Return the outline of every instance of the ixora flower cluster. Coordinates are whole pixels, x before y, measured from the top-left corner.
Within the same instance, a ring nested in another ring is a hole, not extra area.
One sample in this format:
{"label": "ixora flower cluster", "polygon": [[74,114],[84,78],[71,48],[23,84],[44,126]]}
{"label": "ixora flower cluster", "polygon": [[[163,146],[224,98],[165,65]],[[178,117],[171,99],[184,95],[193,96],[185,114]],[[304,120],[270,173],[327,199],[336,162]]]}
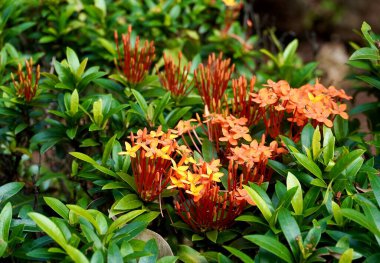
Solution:
{"label": "ixora flower cluster", "polygon": [[[244,126],[247,121],[244,117],[238,119],[232,116],[223,117],[219,114],[211,114],[206,116],[206,121],[196,120],[180,121],[176,129],[165,132],[160,128],[156,131],[139,130],[136,135],[131,134],[131,144],[126,142],[126,151],[119,154],[130,156],[135,180],[140,197],[147,201],[152,201],[158,198],[164,189],[178,189],[178,195],[175,202],[175,209],[182,219],[196,231],[205,231],[211,229],[223,229],[229,226],[233,221],[243,210],[247,203],[252,203],[242,185],[251,182],[260,183],[269,179],[271,174],[266,168],[266,162],[284,150],[278,147],[276,142],[272,142],[269,146],[265,146],[265,138],[259,143],[248,135],[248,128]],[[218,147],[215,154],[223,153],[222,158],[206,161],[193,151],[200,153],[199,148],[206,140],[213,141]],[[220,126],[222,134],[219,138],[215,131]],[[199,133],[195,130],[200,127]],[[222,169],[223,165],[228,169]],[[179,145],[179,141],[184,143]]]}

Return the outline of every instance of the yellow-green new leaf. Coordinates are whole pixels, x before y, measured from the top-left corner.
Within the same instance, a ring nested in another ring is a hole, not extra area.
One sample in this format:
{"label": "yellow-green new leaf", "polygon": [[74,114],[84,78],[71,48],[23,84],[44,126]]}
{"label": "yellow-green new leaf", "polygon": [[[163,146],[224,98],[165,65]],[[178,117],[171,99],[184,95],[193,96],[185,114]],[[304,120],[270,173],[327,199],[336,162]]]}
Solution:
{"label": "yellow-green new leaf", "polygon": [[77,90],[75,89],[71,95],[70,100],[70,112],[71,116],[75,115],[78,111],[79,103],[79,95]]}
{"label": "yellow-green new leaf", "polygon": [[316,160],[320,154],[321,148],[321,134],[319,128],[319,126],[317,126],[314,132],[312,140],[312,146],[313,156],[313,160]]}
{"label": "yellow-green new leaf", "polygon": [[247,186],[244,186],[244,188],[247,192],[250,197],[254,202],[261,212],[266,220],[268,221],[266,222],[270,222],[271,216],[272,218],[272,213],[264,200],[256,191],[251,188]]}
{"label": "yellow-green new leaf", "polygon": [[63,234],[58,226],[51,220],[47,217],[41,214],[35,212],[31,212],[27,214],[37,225],[38,227],[48,235],[63,248],[65,249],[68,244]]}
{"label": "yellow-green new leaf", "polygon": [[290,172],[288,172],[287,179],[286,178],[287,186],[287,190],[289,190],[293,188],[293,187],[297,187],[297,188],[296,192],[291,201],[292,206],[294,210],[297,215],[301,215],[303,212],[303,197],[301,185],[298,179]]}
{"label": "yellow-green new leaf", "polygon": [[341,256],[339,260],[339,263],[351,263],[353,259],[354,250],[351,248],[350,248],[346,250]]}

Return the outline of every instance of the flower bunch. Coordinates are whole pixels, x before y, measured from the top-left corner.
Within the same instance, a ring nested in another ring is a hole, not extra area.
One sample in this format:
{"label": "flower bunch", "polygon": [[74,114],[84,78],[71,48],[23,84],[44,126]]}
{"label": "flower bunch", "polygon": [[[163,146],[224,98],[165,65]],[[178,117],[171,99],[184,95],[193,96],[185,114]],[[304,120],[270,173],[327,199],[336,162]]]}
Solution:
{"label": "flower bunch", "polygon": [[225,110],[225,115],[231,114],[236,117],[241,118],[243,117],[247,119],[246,125],[249,127],[258,123],[258,121],[263,117],[264,111],[253,101],[253,97],[249,95],[254,92],[254,86],[256,81],[256,77],[252,78],[249,83],[249,89],[247,80],[244,75],[236,79],[232,79],[232,85],[233,97],[230,101],[231,107],[229,110],[228,106]]}
{"label": "flower bunch", "polygon": [[347,120],[348,116],[346,112],[347,105],[341,102],[343,99],[347,100],[351,99],[343,90],[339,90],[332,86],[327,88],[317,81],[315,85],[307,84],[299,88],[292,88],[286,81],[282,80],[278,82],[269,81],[265,88],[261,89],[257,92],[251,93],[253,100],[258,106],[260,111],[264,112],[263,118],[266,129],[266,133],[275,138],[279,135],[284,133],[284,124],[287,120],[290,124],[289,135],[294,140],[298,140],[303,127],[310,122],[315,126],[322,124],[331,127],[336,114]]}
{"label": "flower bunch", "polygon": [[165,52],[163,56],[164,62],[164,72],[158,73],[158,75],[163,86],[166,90],[170,91],[172,95],[175,99],[187,96],[191,90],[192,81],[188,82],[188,75],[190,71],[191,66],[191,62],[181,67],[182,54],[183,53],[179,52],[178,57],[178,65],[176,65],[171,57],[167,57]]}
{"label": "flower bunch", "polygon": [[230,59],[222,60],[222,53],[217,57],[213,52],[208,58],[208,62],[206,66],[200,64],[198,68],[194,73],[195,80],[195,84],[204,103],[212,113],[213,112],[221,113],[221,108],[223,101],[223,97],[228,85],[231,75],[234,71],[235,65],[231,63]]}
{"label": "flower bunch", "polygon": [[16,74],[17,74],[18,80],[16,80],[14,75],[11,72],[11,77],[16,91],[16,95],[21,98],[25,98],[25,101],[30,102],[35,96],[37,91],[39,79],[40,79],[40,65],[37,65],[35,76],[33,76],[33,61],[31,57],[30,60],[26,60],[25,63],[26,69],[26,73],[23,72],[21,64],[18,64],[18,70]]}
{"label": "flower bunch", "polygon": [[159,127],[157,131],[152,131],[148,133],[146,128],[137,132],[137,136],[132,133],[130,137],[131,139],[132,145],[125,141],[126,151],[124,152],[120,152],[119,155],[129,155],[131,159],[131,163],[134,177],[138,192],[141,198],[146,201],[152,201],[156,199],[166,187],[170,181],[169,176],[169,169],[170,171],[172,157],[176,154],[177,144],[175,138],[178,136],[172,134],[170,130],[166,133]]}
{"label": "flower bunch", "polygon": [[140,42],[139,36],[137,36],[134,44],[132,47],[131,41],[131,37],[132,27],[129,25],[127,34],[122,34],[122,41],[123,49],[121,52],[119,45],[119,36],[117,31],[114,32],[114,37],[116,45],[117,53],[117,58],[115,58],[115,64],[118,71],[123,73],[125,77],[129,82],[133,84],[140,83],[148,72],[155,57],[155,47],[153,41],[149,42],[145,40],[144,45],[140,50],[139,46]]}

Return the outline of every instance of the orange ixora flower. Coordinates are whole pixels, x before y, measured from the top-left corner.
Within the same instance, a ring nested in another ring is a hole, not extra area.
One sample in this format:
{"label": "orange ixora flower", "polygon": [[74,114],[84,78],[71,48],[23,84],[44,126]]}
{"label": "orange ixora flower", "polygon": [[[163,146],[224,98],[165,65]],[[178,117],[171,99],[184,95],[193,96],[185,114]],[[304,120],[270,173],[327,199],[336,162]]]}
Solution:
{"label": "orange ixora flower", "polygon": [[202,64],[199,65],[198,69],[194,71],[195,84],[204,103],[212,113],[213,112],[221,113],[221,107],[223,103],[227,101],[223,101],[224,93],[227,88],[230,79],[235,67],[233,63],[231,66],[231,59],[222,60],[222,53],[217,57],[213,52],[208,58],[208,62],[206,66]]}
{"label": "orange ixora flower", "polygon": [[16,90],[16,95],[21,98],[25,98],[25,101],[30,102],[35,96],[37,92],[38,84],[40,77],[40,65],[37,65],[35,76],[33,73],[33,61],[31,57],[30,60],[25,60],[26,72],[26,73],[23,72],[21,64],[18,64],[18,70],[16,74],[18,78],[17,81],[15,78],[13,74],[11,72],[11,76],[14,86]]}
{"label": "orange ixora flower", "polygon": [[320,125],[325,125],[332,128],[334,117],[339,114],[342,118],[348,119],[348,115],[346,112],[346,104],[341,103],[343,99],[347,100],[351,99],[343,90],[339,90],[332,86],[327,88],[321,84],[317,80],[315,85],[307,84],[299,88],[291,88],[287,82],[282,80],[278,82],[269,81],[265,88],[261,89],[257,92],[252,92],[253,101],[261,108],[265,111],[263,118],[266,129],[266,133],[275,139],[279,134],[284,134],[286,120],[288,120],[288,134],[294,140],[298,140],[303,127],[310,122],[315,126]]}
{"label": "orange ixora flower", "polygon": [[158,75],[162,84],[165,89],[171,92],[171,94],[175,99],[187,96],[191,92],[192,81],[188,81],[188,77],[190,70],[191,66],[191,62],[181,67],[181,61],[183,56],[181,52],[179,52],[178,57],[178,65],[175,65],[174,60],[171,58],[166,56],[165,52],[163,56],[164,62],[164,72],[158,73]]}
{"label": "orange ixora flower", "polygon": [[122,34],[122,42],[123,48],[121,49],[119,45],[119,35],[117,31],[114,32],[114,37],[116,45],[117,53],[117,58],[115,58],[115,64],[118,71],[122,72],[127,81],[134,84],[139,83],[143,80],[148,72],[155,57],[155,47],[153,41],[149,42],[146,40],[142,48],[139,47],[140,41],[139,36],[137,36],[134,45],[131,44],[131,39],[132,27],[129,25],[127,34]]}
{"label": "orange ixora flower", "polygon": [[121,155],[130,155],[133,174],[139,195],[143,200],[152,201],[156,199],[167,186],[170,181],[170,177],[169,170],[171,169],[172,159],[177,153],[177,143],[175,139],[176,135],[172,134],[170,130],[164,133],[160,126],[157,131],[151,131],[149,134],[146,128],[138,131],[136,136],[131,133],[131,139],[132,145],[126,142],[126,151],[118,153]]}

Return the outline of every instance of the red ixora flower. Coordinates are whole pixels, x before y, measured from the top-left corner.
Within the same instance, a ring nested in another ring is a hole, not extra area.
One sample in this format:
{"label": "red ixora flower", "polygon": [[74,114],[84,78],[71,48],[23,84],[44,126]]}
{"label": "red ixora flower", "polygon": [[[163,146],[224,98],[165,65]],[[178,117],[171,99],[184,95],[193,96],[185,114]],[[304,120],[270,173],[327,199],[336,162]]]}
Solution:
{"label": "red ixora flower", "polygon": [[117,51],[117,58],[115,58],[115,65],[118,71],[123,73],[125,77],[129,82],[134,84],[138,83],[142,81],[149,70],[153,61],[155,57],[155,47],[153,41],[149,42],[147,40],[144,42],[144,46],[140,49],[139,45],[140,41],[139,36],[137,36],[134,45],[131,44],[131,37],[132,27],[129,25],[127,34],[122,34],[122,41],[123,49],[121,50],[119,46],[119,36],[117,31],[114,32],[114,37],[116,45]]}
{"label": "red ixora flower", "polygon": [[163,86],[166,90],[170,91],[174,98],[178,98],[187,96],[191,90],[192,81],[188,81],[188,75],[190,71],[191,66],[191,62],[190,62],[182,67],[181,68],[182,52],[179,52],[178,57],[178,65],[175,64],[173,58],[169,57],[168,58],[164,52],[163,58],[164,60],[164,72],[158,73],[158,75]]}
{"label": "red ixora flower", "polygon": [[195,85],[198,89],[200,95],[203,101],[210,111],[211,112],[221,113],[221,107],[223,103],[227,103],[222,101],[224,94],[225,90],[227,89],[228,83],[234,70],[235,66],[233,63],[231,66],[231,59],[222,60],[222,53],[217,57],[213,52],[208,58],[208,62],[206,66],[200,64],[198,68],[194,73],[195,81]]}
{"label": "red ixora flower", "polygon": [[26,73],[23,72],[21,64],[18,64],[18,70],[16,74],[18,78],[18,80],[16,80],[13,74],[14,73],[11,73],[11,77],[15,88],[17,96],[25,98],[26,101],[29,102],[35,97],[37,91],[39,79],[40,79],[40,65],[37,65],[35,76],[33,76],[33,61],[31,57],[30,60],[26,60],[25,63],[26,69]]}

